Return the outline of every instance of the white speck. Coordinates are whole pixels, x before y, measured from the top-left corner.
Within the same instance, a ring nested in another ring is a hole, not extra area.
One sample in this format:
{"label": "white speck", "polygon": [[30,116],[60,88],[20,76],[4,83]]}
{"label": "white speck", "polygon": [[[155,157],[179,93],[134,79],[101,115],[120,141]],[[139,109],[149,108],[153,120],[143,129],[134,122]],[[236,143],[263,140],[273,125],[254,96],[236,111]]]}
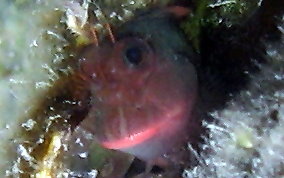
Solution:
{"label": "white speck", "polygon": [[259,8],[262,4],[262,1],[264,0],[260,0],[258,3]]}
{"label": "white speck", "polygon": [[76,105],[77,103],[78,102],[68,100],[64,100],[63,102],[69,104]]}
{"label": "white speck", "polygon": [[225,5],[230,4],[234,4],[237,2],[234,0],[229,0],[225,1],[219,1],[221,2],[217,1],[219,2],[212,4],[209,5],[209,7],[213,8]]}
{"label": "white speck", "polygon": [[277,80],[283,80],[284,76],[278,75],[276,73],[275,78]]}
{"label": "white speck", "polygon": [[54,146],[53,151],[56,152],[60,149],[62,144],[61,143],[61,137],[57,135],[58,136],[54,136],[53,138],[53,142],[52,140]]}
{"label": "white speck", "polygon": [[36,90],[37,89],[42,88],[51,87],[51,84],[47,82],[36,82],[35,85]]}
{"label": "white speck", "polygon": [[27,81],[19,80],[11,78],[9,80],[10,83],[15,84],[24,84],[29,83]]}
{"label": "white speck", "polygon": [[123,17],[119,15],[117,15],[117,19],[121,21],[123,20]]}
{"label": "white speck", "polygon": [[95,10],[94,13],[95,14],[97,18],[103,18],[104,17],[101,10]]}
{"label": "white speck", "polygon": [[51,36],[57,38],[55,39],[59,39],[61,41],[67,42],[66,41],[62,36],[57,33],[50,30],[46,30],[48,31],[46,33]]}
{"label": "white speck", "polygon": [[35,143],[40,144],[44,142],[44,140],[45,139],[41,138]]}
{"label": "white speck", "polygon": [[21,124],[22,128],[23,127],[28,131],[32,129],[36,123],[34,120],[30,119],[29,118],[26,122]]}
{"label": "white speck", "polygon": [[6,172],[5,172],[7,177],[16,177],[14,176],[20,173],[24,173],[23,172],[19,167],[19,160],[20,160],[18,157],[17,161],[14,161],[12,166],[11,169],[12,170],[6,170]]}
{"label": "white speck", "polygon": [[98,171],[96,170],[90,170],[92,171],[88,172],[88,176],[91,178],[96,178],[98,174]]}
{"label": "white speck", "polygon": [[80,138],[77,138],[75,142],[77,144],[81,146],[82,147],[85,145],[82,143]]}
{"label": "white speck", "polygon": [[59,78],[58,74],[48,65],[47,64],[43,64],[42,67],[44,69],[48,72],[49,76],[49,78],[53,81],[60,79]]}
{"label": "white speck", "polygon": [[116,17],[117,15],[117,13],[116,12],[112,12],[109,16],[110,16],[110,18]]}
{"label": "white speck", "polygon": [[[278,26],[278,30],[280,30],[283,34],[284,32],[284,28],[282,26]],[[1,44],[1,43],[0,42],[0,44]]]}
{"label": "white speck", "polygon": [[32,161],[33,159],[30,155],[27,150],[23,145],[19,145],[17,149],[18,154],[22,155],[20,156],[24,158],[22,159],[25,159],[27,161]]}
{"label": "white speck", "polygon": [[30,44],[30,47],[38,47],[38,44],[36,40],[32,40],[34,41]]}
{"label": "white speck", "polygon": [[92,77],[94,80],[97,76],[95,72],[93,74],[92,72]]}
{"label": "white speck", "polygon": [[88,157],[88,153],[86,152],[81,153],[77,154],[79,155],[79,157],[84,159]]}
{"label": "white speck", "polygon": [[53,116],[50,116],[49,118],[50,120],[54,120],[62,117],[60,116],[62,115],[57,115]]}

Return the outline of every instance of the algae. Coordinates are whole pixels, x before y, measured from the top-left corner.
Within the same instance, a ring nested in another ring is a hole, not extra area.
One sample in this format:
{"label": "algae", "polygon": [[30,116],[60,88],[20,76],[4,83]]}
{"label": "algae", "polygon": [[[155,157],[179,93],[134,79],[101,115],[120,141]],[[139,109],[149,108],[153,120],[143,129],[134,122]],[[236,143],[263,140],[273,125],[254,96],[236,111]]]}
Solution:
{"label": "algae", "polygon": [[192,12],[184,22],[182,22],[181,27],[187,36],[187,37],[193,44],[193,45],[197,51],[200,51],[200,41],[202,30],[205,29],[208,31],[212,31],[216,28],[220,26],[224,25],[228,28],[235,25],[239,25],[243,23],[259,6],[259,1],[257,0],[250,1],[242,0],[219,0],[215,3],[211,1],[207,0],[202,0],[198,1],[195,1],[195,8]]}

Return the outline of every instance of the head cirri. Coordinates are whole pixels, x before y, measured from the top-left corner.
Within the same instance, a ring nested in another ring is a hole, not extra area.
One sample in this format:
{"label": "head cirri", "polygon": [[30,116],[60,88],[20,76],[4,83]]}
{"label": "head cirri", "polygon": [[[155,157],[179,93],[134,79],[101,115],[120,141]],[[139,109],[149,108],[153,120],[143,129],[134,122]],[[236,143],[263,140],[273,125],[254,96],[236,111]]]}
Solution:
{"label": "head cirri", "polygon": [[185,41],[178,28],[174,23],[174,15],[166,10],[156,10],[149,12],[140,14],[132,20],[126,23],[119,28],[116,34],[117,40],[115,43],[107,43],[102,44],[98,47],[92,45],[86,48],[80,57],[81,61],[81,73],[91,78],[92,107],[86,119],[82,122],[82,126],[91,131],[96,137],[101,145],[107,148],[118,150],[129,153],[143,160],[152,160],[168,152],[177,145],[184,142],[186,135],[190,134],[190,129],[188,125],[192,120],[192,109],[195,103],[197,93],[197,77],[193,64],[195,57],[190,46]]}

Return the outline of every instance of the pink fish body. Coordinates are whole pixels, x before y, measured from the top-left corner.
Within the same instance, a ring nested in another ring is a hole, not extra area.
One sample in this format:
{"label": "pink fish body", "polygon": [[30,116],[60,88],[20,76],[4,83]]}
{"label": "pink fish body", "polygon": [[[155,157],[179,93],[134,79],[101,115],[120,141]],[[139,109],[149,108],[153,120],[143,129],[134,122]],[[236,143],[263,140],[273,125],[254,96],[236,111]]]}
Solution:
{"label": "pink fish body", "polygon": [[[146,161],[154,159],[168,152],[174,147],[184,142],[190,132],[189,126],[192,119],[192,112],[195,102],[197,93],[197,79],[195,70],[190,58],[192,53],[187,56],[180,55],[176,48],[181,50],[192,50],[184,42],[176,44],[163,44],[171,39],[157,41],[157,36],[154,37],[147,33],[149,27],[145,27],[143,17],[139,17],[137,22],[130,22],[123,27],[122,37],[117,40],[114,44],[106,43],[98,47],[90,46],[84,51],[81,57],[81,72],[90,78],[92,98],[91,101],[92,108],[88,116],[85,120],[83,126],[94,133],[100,144],[107,148],[118,150],[132,154],[141,159]],[[161,29],[161,39],[166,32],[175,39],[181,40],[179,33],[175,31],[169,31],[174,27],[166,25],[164,31]],[[164,25],[164,19],[168,19],[171,15],[164,12],[159,12],[157,21]],[[142,27],[147,28],[145,34]],[[130,27],[134,24],[137,29]],[[143,26],[138,29],[138,25]]]}

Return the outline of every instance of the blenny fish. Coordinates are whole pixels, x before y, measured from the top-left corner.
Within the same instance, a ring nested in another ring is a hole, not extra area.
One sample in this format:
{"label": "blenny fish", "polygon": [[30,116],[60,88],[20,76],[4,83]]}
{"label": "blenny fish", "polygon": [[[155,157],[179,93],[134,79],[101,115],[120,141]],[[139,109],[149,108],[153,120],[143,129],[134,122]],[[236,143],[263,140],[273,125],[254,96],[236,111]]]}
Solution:
{"label": "blenny fish", "polygon": [[194,65],[196,59],[196,55],[193,51],[192,47],[186,42],[184,37],[176,23],[176,19],[184,14],[183,9],[175,8],[163,8],[139,13],[131,20],[120,26],[115,32],[115,43],[106,40],[98,46],[94,44],[87,46],[82,52],[79,58],[80,62],[80,74],[87,78],[89,83],[91,96],[91,108],[87,116],[79,125],[94,134],[98,142],[105,148],[117,150],[131,154],[144,161],[151,161],[169,152],[175,147],[185,142],[187,138],[191,133],[191,125],[194,120],[192,114],[195,104],[197,96],[197,76]]}

